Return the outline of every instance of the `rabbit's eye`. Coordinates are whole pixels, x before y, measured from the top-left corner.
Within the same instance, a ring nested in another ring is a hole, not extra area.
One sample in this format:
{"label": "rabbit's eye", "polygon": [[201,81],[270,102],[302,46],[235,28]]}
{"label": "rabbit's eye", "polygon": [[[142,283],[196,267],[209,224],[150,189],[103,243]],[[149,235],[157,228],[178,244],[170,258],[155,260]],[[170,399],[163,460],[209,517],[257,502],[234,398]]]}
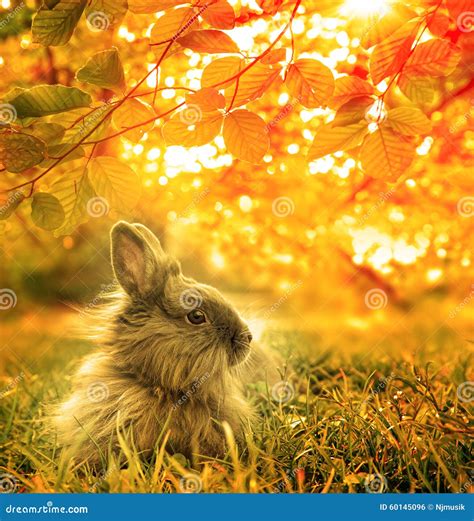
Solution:
{"label": "rabbit's eye", "polygon": [[206,322],[206,316],[204,312],[199,309],[194,309],[186,315],[186,318],[189,323],[193,325],[200,325]]}

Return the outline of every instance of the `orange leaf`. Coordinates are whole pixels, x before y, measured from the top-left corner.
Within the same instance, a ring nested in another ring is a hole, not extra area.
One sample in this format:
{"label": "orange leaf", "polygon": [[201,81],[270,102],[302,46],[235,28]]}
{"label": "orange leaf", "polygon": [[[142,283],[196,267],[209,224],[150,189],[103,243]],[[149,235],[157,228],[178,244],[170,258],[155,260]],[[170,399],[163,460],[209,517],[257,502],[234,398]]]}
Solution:
{"label": "orange leaf", "polygon": [[241,75],[238,81],[226,90],[226,98],[231,101],[233,100],[233,107],[238,107],[250,101],[257,99],[262,96],[279,74],[281,69],[279,66],[277,69],[258,63]]}
{"label": "orange leaf", "polygon": [[164,13],[153,25],[150,36],[150,41],[152,45],[157,45],[162,44],[183,35],[186,31],[190,31],[198,25],[197,19],[193,20],[196,15],[192,8],[186,7],[182,7],[175,9],[167,9]]}
{"label": "orange leaf", "polygon": [[201,112],[197,105],[191,105],[178,113],[171,119],[164,124],[162,128],[162,133],[167,145],[178,145],[186,147],[199,146],[209,143],[213,139],[220,133],[222,127],[223,115],[219,111],[209,112]]}
{"label": "orange leaf", "polygon": [[197,31],[193,31],[177,40],[184,47],[189,48],[196,52],[209,53],[235,53],[239,52],[239,49],[235,42],[225,33],[217,30],[201,30]]}
{"label": "orange leaf", "polygon": [[188,2],[181,0],[128,0],[128,7],[131,12],[138,14],[148,14],[157,12],[176,6],[185,4]]}
{"label": "orange leaf", "polygon": [[445,36],[449,29],[450,23],[450,19],[446,14],[438,12],[434,12],[434,13],[427,16],[427,25],[430,31],[433,35],[441,37]]}
{"label": "orange leaf", "polygon": [[385,78],[398,72],[402,67],[408,58],[420,24],[416,22],[408,22],[388,38],[375,47],[370,59],[370,72],[374,84],[377,84]]}
{"label": "orange leaf", "polygon": [[213,27],[218,29],[229,30],[234,28],[235,24],[235,14],[231,5],[225,0],[219,0],[216,2],[210,5],[203,11],[201,13],[202,18]]}
{"label": "orange leaf", "polygon": [[223,135],[228,151],[238,158],[251,163],[259,163],[269,148],[269,139],[265,122],[256,114],[244,109],[239,109],[228,114],[224,122]]}
{"label": "orange leaf", "polygon": [[336,152],[354,148],[359,145],[364,137],[368,132],[367,122],[363,122],[343,127],[331,127],[323,126],[316,134],[308,153],[308,160],[311,161]]}
{"label": "orange leaf", "polygon": [[259,61],[263,64],[268,64],[268,65],[277,63],[278,62],[286,60],[286,49],[284,48],[280,48],[276,49],[273,49]]}
{"label": "orange leaf", "polygon": [[461,58],[461,50],[445,40],[437,39],[432,39],[418,45],[417,46],[408,60],[403,70],[406,75],[413,76],[446,76],[453,72]]}
{"label": "orange leaf", "polygon": [[298,99],[305,106],[309,108],[325,105],[334,91],[334,78],[330,69],[318,61],[311,59],[300,59],[290,65],[286,79],[286,85],[291,94]]}
{"label": "orange leaf", "polygon": [[344,76],[336,79],[335,82],[334,94],[329,103],[329,106],[336,109],[347,103],[350,99],[373,94],[374,90],[373,86],[366,81],[356,76]]}
{"label": "orange leaf", "polygon": [[225,99],[223,95],[213,88],[204,88],[194,93],[186,93],[186,101],[188,105],[197,105],[201,110],[205,112],[212,111],[219,109],[223,109],[225,106]]}
{"label": "orange leaf", "polygon": [[370,134],[364,139],[360,152],[359,158],[366,174],[371,177],[384,179],[389,182],[395,182],[406,170],[410,166],[415,154],[415,145],[407,140],[401,135],[386,127],[380,127],[374,133]]}
{"label": "orange leaf", "polygon": [[[118,131],[121,131],[131,127],[139,126],[130,130],[123,134],[123,136],[133,142],[137,142],[140,140],[144,133],[149,131],[153,128],[154,124],[153,118],[157,116],[152,107],[146,103],[138,99],[130,98],[113,112],[112,120],[115,127]],[[147,123],[139,125],[145,122]]]}
{"label": "orange leaf", "polygon": [[[203,71],[201,79],[201,87],[210,87],[223,81],[227,78],[230,78],[236,74],[238,74],[244,65],[243,59],[235,56],[230,56],[226,57],[220,58],[211,62]],[[235,82],[236,78],[231,81],[219,84],[217,88],[222,89]]]}

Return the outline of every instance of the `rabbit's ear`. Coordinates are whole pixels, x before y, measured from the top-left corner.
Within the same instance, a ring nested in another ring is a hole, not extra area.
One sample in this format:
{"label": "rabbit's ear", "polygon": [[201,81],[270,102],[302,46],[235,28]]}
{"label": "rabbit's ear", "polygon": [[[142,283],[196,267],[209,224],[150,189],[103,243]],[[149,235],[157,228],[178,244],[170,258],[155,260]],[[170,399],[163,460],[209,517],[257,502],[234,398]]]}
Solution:
{"label": "rabbit's ear", "polygon": [[134,223],[132,226],[137,230],[138,230],[155,252],[158,257],[166,255],[158,238],[156,236],[150,229],[143,225],[139,223]]}
{"label": "rabbit's ear", "polygon": [[121,221],[114,225],[111,232],[111,254],[113,270],[118,281],[125,291],[133,296],[144,297],[157,288],[159,282],[165,280],[166,256],[160,246],[161,252],[156,252],[142,234],[134,225]]}

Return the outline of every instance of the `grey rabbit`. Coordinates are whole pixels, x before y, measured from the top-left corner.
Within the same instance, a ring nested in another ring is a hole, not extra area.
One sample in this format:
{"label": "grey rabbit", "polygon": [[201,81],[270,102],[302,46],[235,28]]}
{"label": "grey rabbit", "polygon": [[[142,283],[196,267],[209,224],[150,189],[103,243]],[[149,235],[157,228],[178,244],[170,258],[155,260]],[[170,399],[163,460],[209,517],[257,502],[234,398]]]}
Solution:
{"label": "grey rabbit", "polygon": [[78,461],[98,464],[111,450],[116,452],[120,441],[119,432],[129,432],[137,449],[143,454],[151,454],[163,432],[168,432],[168,448],[191,458],[197,454],[215,457],[225,455],[226,447],[223,422],[228,423],[238,443],[245,440],[246,427],[251,424],[255,413],[243,393],[243,381],[249,378],[245,368],[251,354],[252,335],[234,307],[213,287],[199,283],[183,275],[178,261],[165,253],[157,237],[146,226],[120,221],[111,230],[111,256],[114,273],[121,289],[112,296],[111,301],[104,309],[92,310],[99,322],[99,351],[86,357],[74,378],[72,395],[55,410],[54,419],[60,445]]}

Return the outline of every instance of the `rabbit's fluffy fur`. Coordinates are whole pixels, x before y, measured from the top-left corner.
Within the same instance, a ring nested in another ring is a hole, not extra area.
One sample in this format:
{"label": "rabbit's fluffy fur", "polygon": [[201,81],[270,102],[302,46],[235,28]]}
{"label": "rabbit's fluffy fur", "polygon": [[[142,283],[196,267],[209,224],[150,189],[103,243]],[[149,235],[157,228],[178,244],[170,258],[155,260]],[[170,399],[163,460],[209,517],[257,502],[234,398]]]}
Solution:
{"label": "rabbit's fluffy fur", "polygon": [[[225,454],[225,438],[222,422],[228,422],[238,442],[244,439],[245,427],[252,420],[253,412],[243,395],[242,378],[250,352],[251,335],[248,328],[234,308],[216,289],[183,276],[179,263],[164,252],[157,237],[143,225],[120,222],[113,227],[111,234],[113,269],[121,288],[101,311],[93,310],[102,322],[98,352],[87,357],[74,378],[72,395],[57,408],[54,417],[59,443],[78,460],[96,464],[110,452],[117,449],[121,435],[128,436],[138,450],[145,455],[151,452],[163,435],[168,435],[168,449],[190,457],[194,454],[217,456]],[[189,312],[205,313],[206,322],[197,326],[189,321]]]}

